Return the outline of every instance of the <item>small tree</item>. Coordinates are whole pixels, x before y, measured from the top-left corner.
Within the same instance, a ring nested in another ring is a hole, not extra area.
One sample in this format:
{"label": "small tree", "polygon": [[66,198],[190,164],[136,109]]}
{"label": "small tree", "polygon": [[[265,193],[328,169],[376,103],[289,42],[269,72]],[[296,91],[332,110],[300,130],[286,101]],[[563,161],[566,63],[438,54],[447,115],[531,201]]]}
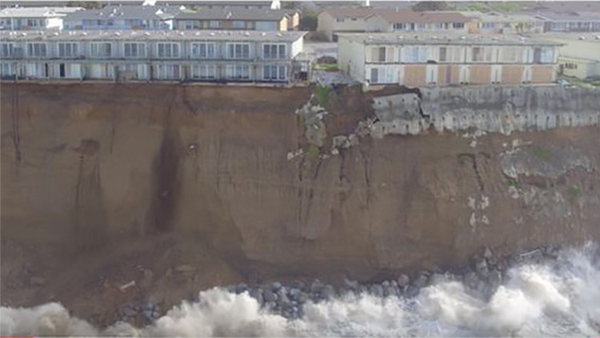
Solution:
{"label": "small tree", "polygon": [[415,11],[419,12],[426,11],[443,11],[450,10],[453,8],[445,2],[443,1],[421,1],[412,6],[412,10]]}

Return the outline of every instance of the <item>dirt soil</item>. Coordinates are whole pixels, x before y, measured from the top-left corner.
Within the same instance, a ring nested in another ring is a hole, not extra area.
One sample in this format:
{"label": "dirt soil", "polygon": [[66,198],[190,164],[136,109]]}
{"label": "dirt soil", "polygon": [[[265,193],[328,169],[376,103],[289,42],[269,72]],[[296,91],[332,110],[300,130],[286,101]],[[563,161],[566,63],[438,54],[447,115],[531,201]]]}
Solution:
{"label": "dirt soil", "polygon": [[[550,244],[565,244],[600,238],[600,151],[600,131],[597,126],[508,135],[489,134],[474,140],[447,133],[409,137],[361,138],[358,146],[331,157],[325,146],[318,155],[288,159],[288,154],[306,146],[303,125],[293,112],[310,99],[310,88],[273,88],[138,84],[21,84],[1,83],[2,196],[1,301],[3,306],[29,306],[59,300],[77,315],[102,325],[114,322],[125,303],[140,303],[150,297],[165,310],[209,287],[239,282],[256,283],[317,277],[337,284],[345,277],[364,281],[380,279],[417,269],[436,269],[460,266],[486,245],[499,254]],[[329,145],[331,137],[352,131],[357,122],[370,115],[370,95],[343,87],[330,96],[327,109],[332,113],[325,119]],[[575,166],[557,177],[521,176],[515,180],[506,176],[502,164],[503,155],[518,148],[532,151],[532,166],[546,166],[560,161],[561,149],[573,149],[590,163],[590,168]]]}

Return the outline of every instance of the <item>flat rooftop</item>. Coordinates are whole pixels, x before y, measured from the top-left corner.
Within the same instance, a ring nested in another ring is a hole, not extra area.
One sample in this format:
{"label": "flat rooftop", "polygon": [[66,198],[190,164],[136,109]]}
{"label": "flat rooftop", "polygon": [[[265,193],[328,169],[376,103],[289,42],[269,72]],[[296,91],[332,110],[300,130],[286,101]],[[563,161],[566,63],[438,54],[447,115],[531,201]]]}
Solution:
{"label": "flat rooftop", "polygon": [[297,40],[304,36],[307,32],[301,31],[268,31],[264,32],[258,31],[226,31],[196,30],[174,31],[169,30],[157,31],[116,30],[114,31],[62,31],[58,32],[46,31],[28,31],[24,32],[20,31],[14,32],[4,31],[0,32],[0,40],[5,41],[116,41],[125,40],[130,41],[134,40],[139,41],[175,41],[198,40],[223,41],[271,41],[292,42]]}
{"label": "flat rooftop", "polygon": [[587,42],[600,44],[600,32],[593,33],[545,33],[542,35],[536,35],[535,37],[538,39],[547,39],[567,41],[583,41]]}
{"label": "flat rooftop", "polygon": [[551,46],[561,44],[559,43],[538,38],[531,38],[514,35],[504,35],[454,34],[429,32],[425,33],[415,33],[411,32],[407,33],[397,32],[399,33],[338,33],[339,38],[346,38],[352,41],[367,44],[410,44],[421,45],[425,44],[438,45],[442,44],[461,45],[545,45]]}
{"label": "flat rooftop", "polygon": [[83,8],[77,7],[8,7],[0,10],[0,18],[36,18],[55,17],[59,17],[64,16],[69,13],[73,13],[78,11],[83,10]]}

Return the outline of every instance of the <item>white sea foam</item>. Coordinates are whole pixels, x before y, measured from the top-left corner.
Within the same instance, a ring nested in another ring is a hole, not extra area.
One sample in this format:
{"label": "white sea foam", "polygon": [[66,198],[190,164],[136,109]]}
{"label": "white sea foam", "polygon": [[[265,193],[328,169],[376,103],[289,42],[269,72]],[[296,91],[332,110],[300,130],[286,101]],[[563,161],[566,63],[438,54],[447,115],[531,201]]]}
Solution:
{"label": "white sea foam", "polygon": [[118,323],[100,331],[84,321],[69,316],[67,310],[59,304],[53,303],[29,309],[0,308],[0,335],[53,335],[198,336],[494,336],[564,336],[597,335],[600,321],[600,269],[597,262],[596,246],[588,245],[577,250],[565,250],[556,262],[549,265],[526,265],[513,267],[506,282],[497,289],[488,300],[471,293],[461,282],[444,280],[425,288],[413,300],[394,297],[380,298],[369,295],[349,295],[325,302],[305,304],[303,319],[289,320],[261,309],[256,301],[246,293],[236,295],[218,287],[200,293],[200,301],[195,303],[185,302],[174,308],[150,326],[137,328],[125,323]]}

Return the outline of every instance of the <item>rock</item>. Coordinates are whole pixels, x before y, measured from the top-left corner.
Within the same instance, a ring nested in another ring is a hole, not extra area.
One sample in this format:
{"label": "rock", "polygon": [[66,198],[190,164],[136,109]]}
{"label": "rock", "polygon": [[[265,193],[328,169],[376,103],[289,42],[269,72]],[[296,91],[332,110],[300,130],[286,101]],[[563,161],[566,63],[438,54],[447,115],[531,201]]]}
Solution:
{"label": "rock", "polygon": [[498,287],[502,282],[502,274],[497,270],[495,269],[490,272],[488,279],[490,286],[492,286],[494,289]]}
{"label": "rock", "polygon": [[177,266],[175,269],[176,272],[184,273],[187,272],[191,272],[195,271],[195,268],[189,265],[179,265],[181,266]]}
{"label": "rock", "polygon": [[482,278],[487,278],[489,275],[489,271],[487,263],[485,259],[483,259],[477,263],[475,267],[476,270],[478,275]]}
{"label": "rock", "polygon": [[370,289],[370,292],[373,296],[378,297],[383,297],[383,288],[381,285],[377,284],[373,284]]}
{"label": "rock", "polygon": [[418,295],[420,290],[419,288],[412,285],[407,285],[405,290],[404,292],[406,297],[408,298],[412,298]]}
{"label": "rock", "polygon": [[487,259],[491,259],[493,256],[493,255],[492,251],[488,248],[486,246],[483,256]]}
{"label": "rock", "polygon": [[398,287],[403,288],[410,283],[410,279],[407,275],[403,274],[397,278],[397,281]]}
{"label": "rock", "polygon": [[282,308],[287,308],[291,306],[291,303],[288,297],[284,294],[282,295],[280,295],[277,300],[277,304]]}
{"label": "rock", "polygon": [[136,315],[137,313],[137,312],[133,306],[134,305],[128,304],[123,309],[123,314],[128,317],[132,317]]}
{"label": "rock", "polygon": [[466,286],[472,289],[474,289],[476,288],[479,281],[479,278],[478,278],[476,273],[471,271],[469,272],[463,276],[463,281]]}
{"label": "rock", "polygon": [[254,289],[249,292],[250,296],[255,299],[260,306],[263,306],[264,304],[263,291],[260,289]]}
{"label": "rock", "polygon": [[265,289],[263,292],[264,301],[269,303],[277,301],[278,297],[277,294],[276,294],[269,289]]}
{"label": "rock", "polygon": [[248,290],[248,288],[246,284],[245,283],[241,283],[236,286],[235,291],[238,294],[240,294]]}
{"label": "rock", "polygon": [[332,285],[327,285],[322,289],[321,294],[324,299],[330,299],[334,297],[335,295],[335,290]]}
{"label": "rock", "polygon": [[297,300],[299,304],[303,304],[307,302],[309,298],[309,296],[308,294],[304,292],[300,292],[297,297]]}
{"label": "rock", "polygon": [[324,286],[324,284],[318,280],[314,280],[312,284],[311,283],[310,292],[314,294],[320,293]]}
{"label": "rock", "polygon": [[446,280],[445,276],[439,273],[435,273],[431,275],[428,282],[428,285],[434,285],[438,284],[443,281]]}
{"label": "rock", "polygon": [[43,286],[45,283],[45,279],[42,277],[36,276],[32,276],[30,280],[30,285],[33,286],[40,287],[38,286]]}
{"label": "rock", "polygon": [[356,281],[345,279],[344,282],[345,288],[351,291],[356,291],[358,290],[360,286],[358,282]]}
{"label": "rock", "polygon": [[412,285],[418,288],[421,288],[426,286],[428,281],[428,273],[424,272],[420,272],[418,276],[413,282]]}
{"label": "rock", "polygon": [[281,290],[282,284],[280,282],[275,282],[271,284],[271,289],[273,292],[277,292],[280,288]]}

